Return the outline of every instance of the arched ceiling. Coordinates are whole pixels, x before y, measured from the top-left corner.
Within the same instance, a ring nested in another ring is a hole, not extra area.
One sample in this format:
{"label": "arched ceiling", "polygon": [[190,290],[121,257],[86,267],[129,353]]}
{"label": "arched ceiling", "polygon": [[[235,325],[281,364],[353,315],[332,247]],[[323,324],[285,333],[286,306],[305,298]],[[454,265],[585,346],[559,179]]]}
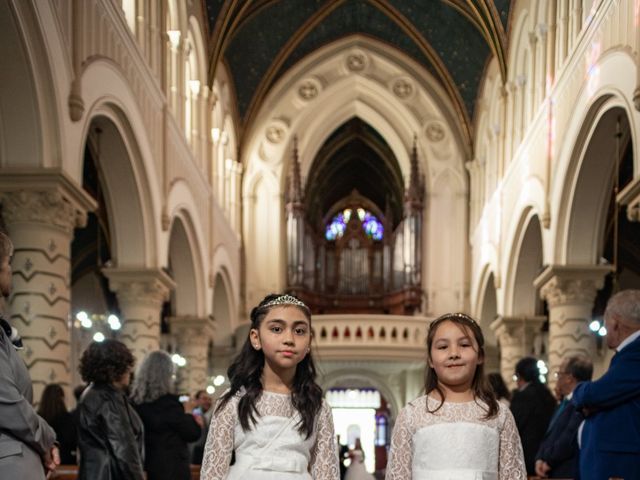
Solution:
{"label": "arched ceiling", "polygon": [[506,76],[506,33],[511,4],[511,0],[205,0],[209,22],[209,82],[212,83],[218,61],[224,61],[228,65],[234,85],[241,125],[245,128],[252,121],[265,97],[276,81],[301,59],[321,47],[351,34],[359,34],[372,37],[404,52],[418,62],[440,82],[456,109],[466,129],[470,131],[478,88],[488,59],[493,55],[497,57],[503,80]]}
{"label": "arched ceiling", "polygon": [[305,210],[310,224],[317,225],[336,203],[350,195],[354,188],[360,194],[375,204],[381,212],[392,214],[394,226],[402,219],[403,183],[401,171],[393,152],[377,131],[358,118],[354,118],[336,129],[320,149],[309,171],[305,187]]}

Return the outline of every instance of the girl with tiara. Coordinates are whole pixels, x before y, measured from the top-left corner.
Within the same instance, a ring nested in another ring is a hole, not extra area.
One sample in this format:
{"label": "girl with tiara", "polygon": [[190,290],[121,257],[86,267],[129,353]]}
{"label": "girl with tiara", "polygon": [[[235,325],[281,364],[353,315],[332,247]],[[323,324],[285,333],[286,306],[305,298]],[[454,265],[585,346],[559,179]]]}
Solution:
{"label": "girl with tiara", "polygon": [[[289,295],[268,295],[251,313],[251,327],[249,335],[241,351],[227,371],[231,386],[222,396],[215,407],[205,447],[201,475],[202,480],[232,480],[241,479],[266,480],[339,480],[339,470],[331,410],[323,400],[322,390],[315,381],[316,372],[309,348],[312,336],[310,310],[301,300]],[[235,452],[235,463],[230,467],[232,452]]]}
{"label": "girl with tiara", "polygon": [[463,314],[455,313],[441,316],[431,323],[427,337],[427,366],[425,386],[425,395],[409,403],[399,414],[392,435],[390,455],[386,473],[386,480],[527,480],[521,443],[514,420],[508,408],[497,401],[483,374],[484,340],[480,327],[472,318]]}

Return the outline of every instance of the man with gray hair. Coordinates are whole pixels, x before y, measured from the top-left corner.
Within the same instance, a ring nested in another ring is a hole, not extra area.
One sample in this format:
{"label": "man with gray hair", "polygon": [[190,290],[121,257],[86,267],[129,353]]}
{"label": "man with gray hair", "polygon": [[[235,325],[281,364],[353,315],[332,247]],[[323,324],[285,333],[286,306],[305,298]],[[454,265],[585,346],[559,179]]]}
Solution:
{"label": "man with gray hair", "polygon": [[537,475],[543,478],[577,478],[579,451],[577,440],[578,429],[584,418],[571,402],[574,390],[578,383],[592,380],[593,366],[591,360],[585,356],[577,355],[566,358],[555,373],[556,381],[556,389],[563,399],[555,411],[536,456],[535,470]]}
{"label": "man with gray hair", "polygon": [[[32,405],[32,384],[25,364],[16,351],[23,346],[16,330],[0,314],[0,479],[42,479],[60,463],[58,448],[54,445],[55,433],[45,420],[37,414]],[[12,275],[10,260],[13,253],[13,246],[8,236],[0,231],[0,293],[2,297],[8,297],[11,291]]]}
{"label": "man with gray hair", "polygon": [[577,435],[580,446],[580,480],[598,480],[611,478],[640,479],[640,290],[626,290],[618,293],[609,300],[604,316],[607,333],[606,341],[609,348],[617,350],[607,371],[599,380],[581,383],[575,388],[572,400],[577,409],[581,409],[585,413],[586,419]]}

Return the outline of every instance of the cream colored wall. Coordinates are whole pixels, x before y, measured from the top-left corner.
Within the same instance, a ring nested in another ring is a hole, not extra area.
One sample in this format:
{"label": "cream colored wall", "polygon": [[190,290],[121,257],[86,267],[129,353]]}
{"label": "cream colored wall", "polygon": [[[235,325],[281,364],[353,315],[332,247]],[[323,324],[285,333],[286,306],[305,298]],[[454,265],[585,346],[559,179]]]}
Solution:
{"label": "cream colored wall", "polygon": [[[207,86],[205,39],[200,27],[205,21],[199,8],[185,9],[183,2],[172,3],[170,12],[159,11],[155,2],[135,2],[133,31],[116,2],[108,0],[91,0],[79,2],[9,1],[6,14],[22,43],[15,65],[25,76],[15,100],[4,104],[3,119],[23,110],[34,113],[23,120],[25,131],[31,132],[32,140],[25,142],[3,129],[0,153],[1,176],[20,174],[26,179],[22,188],[39,188],[27,179],[47,173],[44,168],[57,168],[72,181],[73,188],[81,190],[84,147],[96,124],[108,127],[101,144],[104,162],[112,155],[120,160],[105,167],[105,195],[113,239],[113,259],[109,281],[121,298],[127,288],[122,282],[124,271],[129,281],[147,281],[147,273],[167,266],[171,255],[190,259],[189,280],[175,286],[178,296],[194,300],[181,303],[177,315],[206,325],[213,310],[213,280],[223,269],[233,288],[229,289],[230,318],[219,320],[235,325],[240,304],[240,273],[239,202],[233,196],[223,203],[213,185],[215,169],[220,160],[210,131],[217,126],[234,142],[228,158],[235,160],[235,122],[226,120],[232,113],[229,89],[218,86],[229,82],[224,67],[219,68],[211,91]],[[238,191],[242,169],[231,165],[232,175],[226,175],[222,187]],[[143,312],[127,299],[128,310],[136,315],[159,315],[160,303]],[[189,54],[195,56],[189,78],[200,80],[198,91],[184,81]],[[192,111],[190,135],[185,136],[184,102],[190,98]],[[180,41],[173,46],[164,30],[167,23],[180,32]],[[172,236],[172,226],[177,220],[184,229],[179,239]],[[35,356],[58,356],[38,346],[33,348]],[[67,353],[59,353],[68,373],[73,367]],[[68,386],[72,379],[67,374],[57,374],[55,380]],[[3,182],[3,191],[18,187]],[[182,288],[194,289],[186,295],[178,292]],[[168,290],[160,290],[161,297],[167,298]],[[44,383],[37,383],[36,398]],[[176,242],[189,251],[176,250]]]}
{"label": "cream colored wall", "polygon": [[[518,288],[540,289],[540,285],[516,286],[515,276],[521,261],[520,243],[530,218],[535,217],[541,224],[541,246],[544,265],[567,264],[571,254],[576,262],[587,265],[596,261],[595,253],[600,248],[598,234],[571,230],[571,200],[574,193],[573,182],[593,130],[589,125],[597,123],[597,118],[609,108],[618,107],[628,114],[635,152],[639,115],[632,103],[637,84],[638,27],[635,23],[634,2],[603,0],[594,11],[590,2],[576,2],[578,8],[569,11],[569,16],[553,15],[554,2],[522,1],[516,2],[512,20],[513,30],[510,37],[509,76],[504,90],[496,86],[501,83],[495,61],[490,65],[480,97],[481,107],[476,123],[475,158],[469,165],[471,184],[470,202],[471,206],[470,240],[472,248],[471,291],[472,310],[478,314],[485,291],[483,285],[487,272],[494,273],[498,315],[531,315],[536,312],[519,311],[520,305],[515,300]],[[598,226],[603,220],[601,211],[581,211],[580,215],[591,216],[598,232]],[[569,240],[571,235],[592,239],[590,244],[579,247]],[[510,142],[509,137],[519,138],[519,125],[524,125],[520,142]],[[492,106],[506,104],[501,112],[492,112]],[[596,356],[596,369],[600,371],[604,360]],[[557,362],[562,352],[555,352]],[[635,178],[640,172],[636,165]]]}

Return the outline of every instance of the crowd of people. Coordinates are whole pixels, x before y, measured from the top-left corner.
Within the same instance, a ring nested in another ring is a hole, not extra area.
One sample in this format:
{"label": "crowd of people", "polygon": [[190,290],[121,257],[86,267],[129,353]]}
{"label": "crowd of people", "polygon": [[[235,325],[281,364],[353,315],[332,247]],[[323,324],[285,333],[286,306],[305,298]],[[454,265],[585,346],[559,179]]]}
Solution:
{"label": "crowd of people", "polygon": [[[263,480],[366,480],[373,478],[364,468],[364,454],[359,444],[349,453],[350,467],[340,466],[331,411],[316,380],[316,368],[311,354],[312,322],[310,309],[296,297],[286,295],[269,295],[252,310],[250,333],[228,371],[230,386],[213,407],[211,398],[202,390],[183,403],[174,391],[175,370],[169,354],[159,350],[146,355],[133,375],[135,360],[130,350],[117,339],[91,343],[80,358],[80,372],[87,385],[81,392],[76,410],[67,412],[63,389],[56,384],[45,387],[37,412],[33,406],[32,390],[27,368],[17,353],[23,344],[15,328],[0,316],[0,478],[44,479],[62,462],[79,464],[78,478],[94,480],[189,480],[191,463],[202,463],[202,480],[242,479]],[[485,349],[483,331],[473,317],[460,313],[445,314],[429,325],[424,395],[410,402],[399,412],[392,434],[386,476],[388,480],[471,478],[522,480],[533,474],[543,478],[640,479],[640,290],[626,290],[613,295],[604,314],[608,346],[616,351],[607,373],[593,382],[591,359],[576,355],[566,356],[556,374],[559,403],[540,378],[536,358],[524,357],[515,367],[517,390],[509,392],[500,376],[484,374]],[[0,233],[0,292],[5,298],[10,293],[12,244],[6,235]]]}

